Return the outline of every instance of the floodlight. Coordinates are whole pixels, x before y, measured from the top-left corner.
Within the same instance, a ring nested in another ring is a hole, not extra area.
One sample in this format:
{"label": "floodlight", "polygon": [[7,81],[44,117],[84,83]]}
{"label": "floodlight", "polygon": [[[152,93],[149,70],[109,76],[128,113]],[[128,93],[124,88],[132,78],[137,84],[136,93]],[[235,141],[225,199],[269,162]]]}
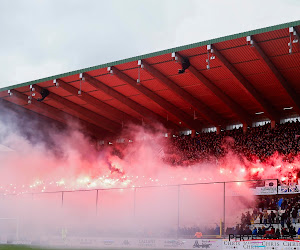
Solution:
{"label": "floodlight", "polygon": [[59,84],[55,78],[53,81],[54,86],[59,87]]}
{"label": "floodlight", "polygon": [[178,59],[178,55],[177,57],[176,52],[172,52],[172,56],[171,54],[172,58],[173,61],[174,59],[177,63]]}

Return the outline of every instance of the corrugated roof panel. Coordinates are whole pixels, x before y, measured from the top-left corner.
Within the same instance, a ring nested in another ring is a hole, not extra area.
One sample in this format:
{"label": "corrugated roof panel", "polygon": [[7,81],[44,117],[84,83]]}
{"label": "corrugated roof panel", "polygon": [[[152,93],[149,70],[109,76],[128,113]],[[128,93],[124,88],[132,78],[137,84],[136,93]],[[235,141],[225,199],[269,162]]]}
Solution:
{"label": "corrugated roof panel", "polygon": [[[81,90],[84,92],[96,91],[97,89],[91,85],[86,81],[82,81],[81,84]],[[75,81],[77,82],[68,83],[72,86],[78,89],[79,91],[80,87],[80,81]]]}
{"label": "corrugated roof panel", "polygon": [[7,96],[8,96],[8,92],[7,91],[3,91],[1,92],[0,93],[0,98]]}
{"label": "corrugated roof panel", "polygon": [[142,85],[153,91],[157,91],[167,89],[167,87],[161,83],[156,79],[151,79],[153,80],[142,81],[141,84]]}
{"label": "corrugated roof panel", "polygon": [[60,110],[68,114],[73,116],[75,118],[79,118],[88,122],[92,123],[96,125],[99,125],[96,122],[77,112],[72,110],[68,108],[64,108]]}
{"label": "corrugated roof panel", "polygon": [[[138,68],[134,68],[136,69],[132,69],[123,71],[123,73],[124,73],[133,79],[138,79]],[[141,81],[150,80],[148,79],[153,79],[153,78],[149,73],[148,74],[146,70],[140,69],[140,77]]]}
{"label": "corrugated roof panel", "polygon": [[232,74],[223,66],[224,67],[220,66],[222,67],[215,67],[201,71],[200,73],[202,73],[208,80],[212,81],[216,81],[224,79],[228,79],[232,78]]}
{"label": "corrugated roof panel", "polygon": [[290,105],[291,101],[285,90],[280,84],[278,80],[276,78],[272,73],[264,73],[266,74],[261,74],[249,76],[247,78],[253,85],[269,102],[273,103],[274,106],[280,102],[284,102]]}
{"label": "corrugated roof panel", "polygon": [[178,69],[182,68],[180,67],[182,66],[174,61],[168,61],[170,62],[159,63],[161,64],[150,65],[159,71],[164,75],[167,76],[171,75],[178,74]]}
{"label": "corrugated roof panel", "polygon": [[127,84],[117,78],[115,75],[108,74],[106,75],[102,75],[98,77],[95,77],[96,79],[109,86],[109,87],[120,86],[118,85],[123,85]]}
{"label": "corrugated roof panel", "polygon": [[107,67],[103,68],[101,68],[94,70],[86,72],[87,73],[92,76],[96,76],[108,74]]}
{"label": "corrugated roof panel", "polygon": [[7,97],[3,97],[3,99],[18,105],[21,106],[27,105],[29,103],[13,96],[9,96]]}
{"label": "corrugated roof panel", "polygon": [[82,106],[86,104],[86,102],[81,99],[77,96],[69,96],[64,98],[75,103]]}
{"label": "corrugated roof panel", "polygon": [[[206,60],[208,59],[208,55],[206,54],[202,54],[197,56],[189,58],[190,62],[196,69],[200,71],[201,70],[207,70],[207,66],[208,64]],[[209,64],[210,62],[210,67],[213,68],[222,66],[222,64],[217,58],[215,59],[210,59]],[[211,58],[211,55],[210,56]]]}
{"label": "corrugated roof panel", "polygon": [[22,86],[24,87],[20,87],[16,89],[14,89],[22,93],[29,92],[30,90],[29,86]]}
{"label": "corrugated roof panel", "polygon": [[245,76],[249,75],[258,74],[266,72],[268,72],[269,69],[268,68],[261,60],[254,60],[256,61],[252,61],[235,64],[234,66],[241,74]]}
{"label": "corrugated roof panel", "polygon": [[271,57],[279,55],[288,54],[289,52],[289,47],[288,45],[289,41],[289,37],[285,37],[287,38],[283,38],[276,40],[272,40],[260,43],[259,44],[260,47],[264,52],[267,56]]}
{"label": "corrugated roof panel", "polygon": [[257,34],[254,36],[256,41],[259,42],[263,41],[276,39],[278,38],[287,36],[289,33],[289,28],[283,28],[285,29],[280,29],[273,31],[266,32],[258,34]]}
{"label": "corrugated roof panel", "polygon": [[47,87],[54,86],[54,85],[53,81],[45,81],[47,82],[42,82],[38,84],[37,85],[44,88],[45,87]]}
{"label": "corrugated roof panel", "polygon": [[205,53],[207,53],[207,47],[205,46],[200,46],[200,47],[188,49],[186,50],[179,51],[181,56],[189,57]]}
{"label": "corrugated roof panel", "polygon": [[128,85],[125,85],[114,87],[114,91],[115,90],[128,97],[128,96],[139,95],[140,93],[139,91],[134,88],[130,85],[126,84]]}
{"label": "corrugated roof panel", "polygon": [[[229,108],[226,106],[225,106],[223,102],[210,91],[209,90],[205,91],[202,90],[206,88],[207,87],[200,88],[200,86],[196,85],[198,86],[194,86],[187,88],[186,89],[186,90],[202,102],[206,105],[211,108],[216,112],[220,114],[225,113],[231,112]],[[221,110],[216,107],[220,107],[220,105],[223,106],[222,110]]]}
{"label": "corrugated roof panel", "polygon": [[198,98],[201,98],[203,96],[212,96],[212,92],[203,84],[200,83],[200,84],[188,86],[184,87],[184,89],[190,93]]}
{"label": "corrugated roof panel", "polygon": [[300,54],[299,52],[297,53],[290,54],[274,57],[270,58],[273,63],[277,69],[282,69],[293,68],[297,67],[300,68]]}
{"label": "corrugated roof panel", "polygon": [[157,104],[147,97],[143,95],[139,95],[135,96],[132,96],[129,98],[137,102],[143,106],[164,117],[166,117],[167,112],[161,107]]}
{"label": "corrugated roof panel", "polygon": [[218,50],[222,50],[235,47],[241,46],[246,44],[246,37],[240,37],[242,38],[238,38],[231,40],[220,42],[216,44],[215,45]]}
{"label": "corrugated roof panel", "polygon": [[145,60],[149,63],[147,64],[153,64],[160,63],[166,61],[168,61],[172,59],[171,54],[172,53],[167,53],[165,54],[153,57],[147,58],[147,60]]}
{"label": "corrugated roof panel", "polygon": [[29,105],[25,105],[22,107],[27,109],[28,110],[32,110],[30,111],[36,112],[40,114],[44,114],[45,116],[46,112],[36,106],[28,104]]}
{"label": "corrugated roof panel", "polygon": [[80,73],[76,74],[60,78],[62,80],[66,82],[70,82],[77,81],[81,78],[79,78],[79,74]]}
{"label": "corrugated roof panel", "polygon": [[[203,127],[207,126],[208,123],[206,119],[201,116],[199,112],[196,111],[192,108],[186,108],[182,110],[184,111],[184,112],[190,115],[190,117],[194,118],[193,119],[198,121],[202,123],[204,125],[202,125]],[[210,124],[209,126],[211,126]]]}
{"label": "corrugated roof panel", "polygon": [[257,55],[255,53],[252,49],[250,45],[245,45],[245,46],[229,49],[223,50],[219,52],[229,61],[233,64],[243,62],[250,61],[258,59]]}
{"label": "corrugated roof panel", "polygon": [[271,92],[275,92],[279,93],[284,90],[281,86],[275,75],[270,72],[264,72],[266,73],[252,75],[246,76],[246,78],[258,91],[262,86],[262,88],[266,86],[271,87],[273,87],[269,90],[270,94]]}
{"label": "corrugated roof panel", "polygon": [[201,82],[188,71],[187,71],[183,74],[179,74],[171,76],[168,78],[178,85],[182,87],[192,86],[201,84]]}
{"label": "corrugated roof panel", "polygon": [[[142,116],[138,113],[133,110],[119,101],[115,99],[110,99],[112,100],[104,101],[108,104],[128,114],[132,116],[138,118],[136,119],[141,119]],[[123,119],[121,116],[120,119]]]}
{"label": "corrugated roof panel", "polygon": [[109,119],[119,123],[121,123],[122,119],[122,117],[111,112],[110,113],[105,110],[102,109],[102,110],[90,104],[86,104],[84,107],[96,113],[108,118]]}
{"label": "corrugated roof panel", "polygon": [[280,71],[285,78],[292,86],[297,92],[299,95],[300,93],[300,85],[299,81],[300,77],[300,69],[298,68],[290,68],[292,69],[288,69],[282,70]]}
{"label": "corrugated roof panel", "polygon": [[226,79],[214,82],[217,86],[223,90],[225,94],[226,94],[233,99],[237,103],[241,104],[246,110],[250,107],[247,106],[251,106],[258,107],[256,100],[245,90],[243,88],[240,83],[232,79]]}
{"label": "corrugated roof panel", "polygon": [[100,100],[105,101],[103,100],[108,100],[113,99],[112,97],[108,95],[101,91],[92,91],[94,92],[89,92],[90,95]]}
{"label": "corrugated roof panel", "polygon": [[63,109],[65,106],[64,105],[49,98],[47,98],[42,102],[56,108],[61,109]]}
{"label": "corrugated roof panel", "polygon": [[137,65],[137,60],[133,60],[133,61],[128,62],[116,65],[115,67],[121,71],[132,68],[135,68]]}
{"label": "corrugated roof panel", "polygon": [[72,95],[67,91],[59,87],[51,86],[53,87],[50,87],[47,89],[51,92],[63,97]]}
{"label": "corrugated roof panel", "polygon": [[174,105],[182,109],[183,108],[190,107],[190,104],[186,101],[184,100],[179,96],[170,90],[168,88],[167,90],[157,91],[156,94],[160,95],[162,97],[166,100],[173,104]]}

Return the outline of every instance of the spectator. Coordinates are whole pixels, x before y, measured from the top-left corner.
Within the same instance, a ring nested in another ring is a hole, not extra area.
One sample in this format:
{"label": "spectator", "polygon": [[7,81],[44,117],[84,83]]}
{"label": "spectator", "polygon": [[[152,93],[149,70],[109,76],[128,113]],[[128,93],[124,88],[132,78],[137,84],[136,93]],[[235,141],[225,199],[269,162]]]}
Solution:
{"label": "spectator", "polygon": [[270,214],[270,223],[273,224],[274,224],[276,215],[275,214],[273,211],[273,209]]}
{"label": "spectator", "polygon": [[278,239],[279,239],[281,235],[280,232],[279,228],[277,228],[275,232],[275,238]]}

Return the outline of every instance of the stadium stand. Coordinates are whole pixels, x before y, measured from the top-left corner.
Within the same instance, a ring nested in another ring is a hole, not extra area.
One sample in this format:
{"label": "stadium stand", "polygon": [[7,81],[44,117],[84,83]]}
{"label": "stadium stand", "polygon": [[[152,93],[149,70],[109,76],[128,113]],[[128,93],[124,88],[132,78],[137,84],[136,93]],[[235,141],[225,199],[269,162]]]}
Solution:
{"label": "stadium stand", "polygon": [[[266,162],[270,157],[276,153],[283,155],[285,161],[292,162],[300,150],[300,143],[299,139],[300,129],[300,123],[298,119],[296,122],[290,122],[283,124],[279,124],[272,130],[270,124],[258,127],[249,128],[247,133],[243,133],[242,128],[231,130],[226,130],[217,135],[215,132],[205,133],[201,133],[193,137],[190,135],[184,135],[172,138],[173,144],[168,150],[169,155],[174,155],[166,160],[175,165],[189,165],[196,162],[209,160],[213,157],[219,158],[225,155],[231,149],[237,154],[245,156],[248,160],[253,161],[259,160],[262,162]],[[233,137],[234,141],[229,140]]]}

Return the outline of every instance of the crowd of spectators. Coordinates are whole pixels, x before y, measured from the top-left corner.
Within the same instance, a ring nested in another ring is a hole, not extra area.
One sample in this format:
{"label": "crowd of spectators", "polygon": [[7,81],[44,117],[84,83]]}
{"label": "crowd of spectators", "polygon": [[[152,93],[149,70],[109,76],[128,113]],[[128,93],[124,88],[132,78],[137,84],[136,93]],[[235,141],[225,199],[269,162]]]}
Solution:
{"label": "crowd of spectators", "polygon": [[241,215],[241,219],[240,223],[234,228],[227,228],[226,233],[229,234],[244,235],[248,235],[259,236],[269,238],[289,237],[293,237],[297,234],[300,235],[300,227],[296,231],[296,227],[300,221],[300,197],[298,194],[297,196],[288,198],[284,197],[268,197],[258,198],[257,201],[256,206],[250,214],[249,210],[247,213]]}
{"label": "crowd of spectators", "polygon": [[184,135],[172,138],[172,144],[167,150],[167,155],[165,160],[175,165],[189,165],[201,161],[206,161],[212,158],[220,158],[224,156],[231,150],[238,155],[246,157],[248,160],[253,161],[259,160],[263,162],[269,159],[273,154],[277,153],[283,156],[283,160],[292,162],[297,154],[300,152],[300,123],[298,119],[296,122],[289,122],[276,125],[274,129],[272,129],[270,124],[258,127],[248,128],[246,133],[243,133],[243,128],[223,131],[218,134],[215,132],[197,134],[193,137],[190,135]]}

